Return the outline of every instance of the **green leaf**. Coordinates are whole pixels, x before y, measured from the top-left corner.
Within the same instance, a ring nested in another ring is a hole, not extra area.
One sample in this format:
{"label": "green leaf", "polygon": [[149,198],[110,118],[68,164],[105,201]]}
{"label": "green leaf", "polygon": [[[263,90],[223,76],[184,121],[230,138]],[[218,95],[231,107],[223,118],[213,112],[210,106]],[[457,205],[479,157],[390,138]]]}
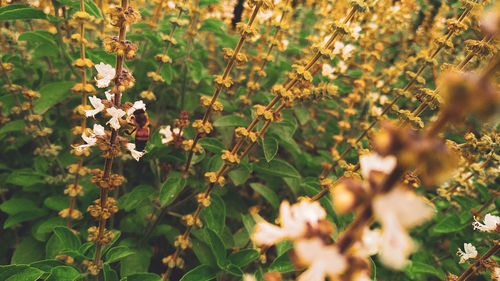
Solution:
{"label": "green leaf", "polygon": [[85,0],[85,11],[91,15],[97,18],[102,18],[102,16],[98,7],[94,2],[94,1],[89,0]]}
{"label": "green leaf", "polygon": [[115,270],[111,269],[110,265],[108,264],[104,264],[103,267],[103,271],[104,281],[118,281],[118,275]]}
{"label": "green leaf", "polygon": [[436,268],[436,267],[431,265],[420,262],[414,261],[410,261],[409,264],[407,271],[408,270],[411,276],[417,273],[430,274],[438,277],[442,280],[444,280],[444,273]]}
{"label": "green leaf", "polygon": [[112,248],[107,252],[106,257],[105,259],[106,263],[112,263],[120,260],[130,255],[134,254],[134,251],[130,250],[128,247],[124,246],[119,246]]}
{"label": "green leaf", "polygon": [[17,213],[14,215],[9,216],[7,220],[5,222],[3,228],[6,229],[16,224],[36,219],[43,216],[47,213],[44,209],[40,209],[39,211],[29,211]]}
{"label": "green leaf", "polygon": [[68,207],[69,205],[69,199],[67,196],[59,195],[54,195],[56,196],[52,196],[45,199],[44,204],[47,208],[57,211],[60,211]]}
{"label": "green leaf", "polygon": [[52,268],[59,266],[62,266],[67,265],[63,262],[58,260],[52,259],[48,259],[50,260],[42,260],[29,264],[30,267],[38,268],[39,269],[46,272],[50,272]]}
{"label": "green leaf", "polygon": [[201,81],[202,77],[202,71],[204,67],[201,63],[200,61],[195,61],[190,64],[189,65],[189,74],[190,74],[193,81],[194,82],[197,84]]}
{"label": "green leaf", "polygon": [[0,210],[10,215],[13,215],[21,212],[34,211],[40,211],[41,209],[37,207],[35,203],[31,200],[26,198],[12,198],[0,204]]}
{"label": "green leaf", "polygon": [[160,281],[162,280],[160,276],[156,274],[152,273],[142,272],[140,273],[135,273],[130,275],[126,277],[121,279],[121,281]]}
{"label": "green leaf", "polygon": [[151,251],[148,249],[138,249],[135,254],[125,257],[120,263],[120,272],[121,276],[128,276],[135,273],[139,273],[148,271],[149,266],[152,255]]}
{"label": "green leaf", "polygon": [[14,20],[35,19],[43,19],[47,20],[48,18],[46,14],[41,10],[37,9],[24,5],[12,5],[13,7],[7,8],[8,6],[0,9],[0,20]]}
{"label": "green leaf", "polygon": [[228,174],[231,180],[235,186],[240,185],[246,182],[250,174],[247,168],[241,167],[243,168],[238,168],[231,171]]}
{"label": "green leaf", "polygon": [[209,151],[213,153],[220,153],[221,151],[226,149],[226,146],[219,140],[215,138],[210,137],[206,137],[201,139],[200,139],[199,143],[204,149]]}
{"label": "green leaf", "polygon": [[39,99],[34,102],[34,109],[37,114],[42,114],[46,112],[50,108],[56,104],[66,99],[72,95],[70,88],[76,83],[73,81],[63,81],[61,82],[56,82],[47,84],[38,90],[41,96]]}
{"label": "green leaf", "polygon": [[211,250],[208,245],[197,239],[193,239],[192,242],[193,246],[192,249],[201,264],[204,264],[212,266],[217,267],[216,260]]}
{"label": "green leaf", "polygon": [[237,252],[232,253],[228,258],[231,263],[241,267],[245,266],[259,257],[259,252],[253,249],[245,249]]}
{"label": "green leaf", "polygon": [[262,147],[263,145],[263,150],[265,157],[266,161],[269,162],[274,158],[278,150],[278,142],[275,138],[271,137],[267,137],[263,139]]}
{"label": "green leaf", "polygon": [[252,164],[254,171],[267,175],[282,177],[300,178],[300,174],[298,172],[293,166],[286,162],[282,160],[276,159],[272,160],[268,163],[262,160]]}
{"label": "green leaf", "polygon": [[161,69],[160,72],[161,75],[167,85],[169,85],[172,83],[173,75],[173,69],[171,65],[172,64],[164,64]]}
{"label": "green leaf", "polygon": [[151,186],[147,185],[140,185],[135,187],[132,191],[126,194],[119,199],[117,206],[122,209],[128,212],[140,206],[143,201],[149,198],[153,198],[155,196],[156,192]]}
{"label": "green leaf", "polygon": [[226,266],[225,271],[235,276],[241,277],[243,274],[243,272],[239,266],[232,264],[230,264]]}
{"label": "green leaf", "polygon": [[78,250],[81,244],[80,240],[79,240],[78,236],[69,229],[66,227],[57,227],[53,229],[56,236],[62,244],[63,245],[63,249],[72,250]]}
{"label": "green leaf", "polygon": [[7,281],[36,281],[41,277],[44,272],[39,269],[25,265],[0,265],[0,280]]}
{"label": "green leaf", "polygon": [[205,223],[208,228],[218,233],[222,233],[223,229],[224,229],[225,223],[226,209],[225,204],[222,198],[215,194],[211,194],[211,203],[208,207],[203,209],[201,216]]}
{"label": "green leaf", "polygon": [[9,183],[25,187],[30,186],[36,184],[42,183],[43,179],[41,175],[34,172],[33,170],[29,169],[22,169],[20,170],[16,170],[9,175],[7,179],[7,183]]}
{"label": "green leaf", "polygon": [[250,185],[252,189],[264,197],[271,205],[274,209],[278,209],[279,205],[280,202],[277,194],[270,188],[266,186],[259,183],[251,183]]}
{"label": "green leaf", "polygon": [[80,276],[80,272],[73,267],[69,266],[59,266],[52,268],[52,269],[47,279],[44,280],[48,281],[71,281],[75,280]]}
{"label": "green leaf", "polygon": [[219,0],[200,0],[199,5],[200,8],[208,5],[215,4],[219,3]]}
{"label": "green leaf", "polygon": [[467,224],[461,224],[460,221],[459,217],[455,214],[451,214],[446,216],[437,223],[436,223],[432,229],[434,232],[439,233],[445,233],[456,232],[464,228]]}
{"label": "green leaf", "polygon": [[182,178],[182,173],[178,172],[171,172],[168,176],[166,180],[163,184],[161,188],[159,197],[161,206],[164,207],[172,203],[184,187],[186,183],[186,179]]}
{"label": "green leaf", "polygon": [[217,273],[217,270],[207,265],[201,265],[191,270],[182,277],[180,281],[207,281],[211,280],[215,278]]}
{"label": "green leaf", "polygon": [[27,264],[35,261],[40,260],[44,257],[44,245],[31,237],[32,236],[25,236],[19,244],[15,250],[11,260],[11,264]]}
{"label": "green leaf", "polygon": [[200,27],[199,31],[209,31],[217,34],[223,32],[225,25],[222,21],[216,19],[210,18],[205,20],[204,20],[201,27]]}
{"label": "green leaf", "polygon": [[42,30],[38,30],[34,31],[28,31],[21,34],[18,38],[18,40],[23,41],[34,42],[43,44],[44,43],[49,45],[53,47],[53,48],[57,48],[57,44],[53,38],[53,36],[50,32]]}
{"label": "green leaf", "polygon": [[223,116],[214,121],[214,126],[217,127],[237,127],[246,126],[247,122],[244,118],[236,115],[226,115],[228,116]]}
{"label": "green leaf", "polygon": [[282,273],[291,272],[295,271],[295,269],[291,262],[289,257],[287,253],[285,253],[274,260],[271,264],[268,269],[268,271],[276,271]]}
{"label": "green leaf", "polygon": [[228,262],[226,258],[226,252],[224,244],[221,237],[215,232],[212,230],[206,227],[205,231],[209,242],[209,245],[216,259],[217,264],[219,268],[223,269],[227,266]]}
{"label": "green leaf", "polygon": [[1,127],[0,130],[0,135],[7,133],[22,131],[24,129],[25,125],[25,124],[24,120],[15,120],[10,122],[9,122]]}

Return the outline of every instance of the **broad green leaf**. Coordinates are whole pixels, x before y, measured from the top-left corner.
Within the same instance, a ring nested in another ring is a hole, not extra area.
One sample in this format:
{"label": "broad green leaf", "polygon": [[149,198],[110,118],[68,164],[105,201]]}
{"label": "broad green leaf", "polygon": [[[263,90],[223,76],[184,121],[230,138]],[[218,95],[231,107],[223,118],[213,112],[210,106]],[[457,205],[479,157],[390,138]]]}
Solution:
{"label": "broad green leaf", "polygon": [[277,194],[270,188],[266,186],[259,183],[251,183],[250,185],[252,189],[258,193],[266,199],[271,205],[274,209],[278,209],[279,205],[279,199]]}
{"label": "broad green leaf", "polygon": [[160,73],[166,84],[169,85],[172,83],[174,69],[173,71],[171,64],[166,64],[164,65],[163,65],[160,71]]}
{"label": "broad green leaf", "polygon": [[271,137],[267,137],[265,138],[264,138],[262,143],[264,155],[267,162],[270,162],[275,156],[278,150],[278,142],[275,138]]}
{"label": "broad green leaf", "polygon": [[239,266],[232,264],[230,264],[226,266],[224,270],[229,273],[235,276],[241,277],[243,274],[243,272]]}
{"label": "broad green leaf", "polygon": [[43,216],[47,213],[44,209],[41,209],[37,211],[25,211],[17,213],[14,215],[9,216],[8,218],[5,222],[3,228],[6,229],[16,224],[36,219]]}
{"label": "broad green leaf", "polygon": [[213,194],[211,196],[211,205],[203,209],[201,216],[205,223],[207,227],[216,232],[221,234],[224,228],[225,224],[226,208],[224,202],[220,196]]}
{"label": "broad green leaf", "polygon": [[166,180],[162,185],[159,197],[161,206],[163,207],[168,205],[172,203],[184,187],[186,183],[186,179],[182,178],[182,173],[178,172],[171,172],[168,176]]}
{"label": "broad green leaf", "polygon": [[282,160],[276,159],[272,160],[268,163],[262,159],[261,161],[252,164],[254,171],[264,174],[274,176],[283,177],[300,178],[300,174],[298,172],[293,166],[286,162]]}
{"label": "broad green leaf", "polygon": [[228,116],[223,116],[214,121],[214,126],[217,127],[235,127],[246,126],[247,122],[244,118],[236,115],[226,115]]}
{"label": "broad green leaf", "polygon": [[57,227],[53,229],[56,236],[62,244],[64,248],[62,249],[74,250],[78,250],[81,244],[80,240],[76,234],[74,233],[69,229],[65,227]]}
{"label": "broad green leaf", "polygon": [[25,198],[12,198],[0,204],[0,210],[10,215],[13,215],[21,212],[32,211],[38,211],[40,210],[32,200]]}
{"label": "broad green leaf", "polygon": [[205,20],[204,20],[201,27],[200,26],[199,31],[209,31],[217,34],[223,32],[225,27],[225,24],[221,21],[216,19],[210,18]]}
{"label": "broad green leaf", "polygon": [[196,83],[196,84],[200,82],[202,77],[202,71],[204,67],[200,61],[195,61],[190,64],[189,65],[189,73],[194,83]]}
{"label": "broad green leaf", "polygon": [[289,257],[287,253],[285,253],[274,260],[271,264],[268,269],[268,271],[276,271],[282,273],[290,272],[295,271],[295,269],[291,262]]}
{"label": "broad green leaf", "polygon": [[39,99],[34,102],[34,109],[37,114],[42,114],[46,112],[50,108],[56,104],[72,96],[70,89],[76,83],[73,81],[64,81],[60,82],[55,82],[45,85],[37,91],[42,95]]}
{"label": "broad green leaf", "polygon": [[140,273],[136,273],[129,275],[126,277],[121,279],[121,281],[160,281],[162,280],[160,276],[156,274],[152,273],[142,272]]}
{"label": "broad green leaf", "polygon": [[42,183],[43,179],[41,175],[37,173],[30,169],[23,169],[19,170],[15,170],[9,175],[7,179],[7,183],[9,183],[25,187],[30,186],[36,184]]}
{"label": "broad green leaf", "polygon": [[24,129],[25,125],[25,124],[24,120],[15,120],[10,122],[9,122],[1,127],[0,130],[0,135],[7,133],[22,131]]}
{"label": "broad green leaf", "polygon": [[232,253],[228,258],[231,263],[241,267],[245,266],[259,257],[259,252],[253,249],[245,249],[237,252]]}
{"label": "broad green leaf", "polygon": [[209,151],[213,153],[219,153],[223,150],[226,149],[226,146],[219,140],[215,138],[210,137],[206,137],[201,139],[200,139],[199,143],[204,149]]}
{"label": "broad green leaf", "polygon": [[412,276],[413,276],[418,273],[423,274],[427,274],[434,275],[442,280],[446,279],[444,277],[444,273],[441,271],[435,266],[415,261],[410,261],[407,268],[404,270],[406,271]]}
{"label": "broad green leaf", "polygon": [[44,245],[30,236],[25,236],[21,242],[16,248],[13,255],[11,260],[11,264],[27,264],[42,259],[44,255]]}
{"label": "broad green leaf", "polygon": [[148,270],[152,254],[150,249],[138,249],[135,254],[125,257],[120,263],[120,273],[122,277],[131,275],[137,273],[147,272]]}
{"label": "broad green leaf", "polygon": [[48,259],[50,260],[40,260],[29,264],[30,267],[37,268],[41,270],[46,272],[50,272],[52,268],[59,266],[63,266],[67,264],[63,262],[62,261],[53,259]]}
{"label": "broad green leaf", "polygon": [[181,279],[180,281],[208,281],[213,279],[216,277],[217,271],[216,269],[207,265],[201,265],[186,273]]}
{"label": "broad green leaf", "polygon": [[227,258],[226,257],[226,252],[224,244],[221,237],[215,232],[209,228],[205,228],[206,234],[210,245],[209,245],[216,259],[217,264],[219,268],[223,269],[227,266],[228,262]]}
{"label": "broad green leaf", "polygon": [[235,186],[240,185],[246,182],[248,178],[250,173],[249,173],[248,169],[241,167],[243,168],[238,168],[233,170],[228,173],[229,177]]}
{"label": "broad green leaf", "polygon": [[44,206],[48,208],[56,211],[60,211],[68,207],[69,205],[69,200],[68,196],[60,195],[57,195],[46,198],[44,202]]}
{"label": "broad green leaf", "polygon": [[12,5],[13,7],[8,8],[4,7],[0,9],[0,20],[14,20],[35,19],[48,19],[48,16],[41,10],[29,7],[30,6],[22,5]]}
{"label": "broad green leaf", "polygon": [[126,194],[119,199],[117,206],[122,209],[128,212],[140,206],[143,201],[149,198],[153,198],[156,192],[151,186],[147,185],[140,185],[135,187],[132,191]]}
{"label": "broad green leaf", "polygon": [[75,280],[80,276],[80,272],[73,267],[69,266],[58,266],[53,268],[52,269],[50,273],[50,274],[46,280],[47,281],[71,281]]}
{"label": "broad green leaf", "polygon": [[25,265],[0,265],[0,280],[7,281],[36,281],[41,277],[44,272],[37,268],[32,267]]}
{"label": "broad green leaf", "polygon": [[23,33],[19,36],[18,40],[31,42],[44,43],[49,45],[53,48],[57,48],[57,44],[54,40],[53,36],[50,32],[42,30],[37,30],[35,31],[28,31]]}
{"label": "broad green leaf", "polygon": [[118,281],[118,275],[115,270],[111,269],[110,265],[108,264],[104,264],[103,267],[103,271],[104,281]]}
{"label": "broad green leaf", "polygon": [[464,228],[467,224],[461,224],[459,218],[457,214],[451,214],[446,216],[438,222],[433,226],[432,230],[437,233],[446,233],[455,232],[460,230]]}
{"label": "broad green leaf", "polygon": [[134,251],[130,250],[128,247],[124,246],[119,246],[112,248],[107,252],[106,257],[105,259],[106,263],[112,263],[120,260],[130,255],[134,254]]}
{"label": "broad green leaf", "polygon": [[217,267],[216,259],[215,258],[211,250],[208,245],[197,239],[193,239],[192,242],[193,246],[192,249],[201,264],[211,265],[209,266]]}
{"label": "broad green leaf", "polygon": [[85,0],[85,11],[91,15],[97,18],[102,18],[101,12],[100,11],[98,7],[94,2],[94,1],[89,0]]}

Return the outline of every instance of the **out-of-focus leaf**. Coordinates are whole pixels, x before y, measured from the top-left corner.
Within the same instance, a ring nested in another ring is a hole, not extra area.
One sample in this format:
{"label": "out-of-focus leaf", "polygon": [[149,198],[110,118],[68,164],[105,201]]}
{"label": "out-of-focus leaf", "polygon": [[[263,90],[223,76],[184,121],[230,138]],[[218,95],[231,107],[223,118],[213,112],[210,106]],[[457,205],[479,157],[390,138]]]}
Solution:
{"label": "out-of-focus leaf", "polygon": [[166,206],[172,203],[180,192],[181,192],[185,185],[186,181],[182,176],[182,174],[178,172],[171,172],[168,176],[166,180],[162,185],[159,198],[160,198],[160,203],[162,207]]}
{"label": "out-of-focus leaf", "polygon": [[180,281],[208,281],[213,279],[216,277],[217,271],[216,269],[207,265],[201,265],[186,273],[181,279]]}
{"label": "out-of-focus leaf", "polygon": [[252,164],[254,171],[259,172],[263,174],[281,177],[300,178],[300,174],[298,172],[293,166],[286,162],[278,159],[274,159],[267,163],[265,161],[261,161]]}
{"label": "out-of-focus leaf", "polygon": [[64,81],[60,82],[55,82],[45,85],[37,91],[42,95],[39,99],[34,102],[34,109],[37,114],[42,114],[46,112],[49,108],[62,101],[72,96],[70,89],[76,83],[73,81]]}
{"label": "out-of-focus leaf", "polygon": [[278,209],[279,205],[279,199],[277,194],[270,188],[266,186],[259,183],[251,183],[250,185],[252,189],[264,197],[271,205],[274,209]]}

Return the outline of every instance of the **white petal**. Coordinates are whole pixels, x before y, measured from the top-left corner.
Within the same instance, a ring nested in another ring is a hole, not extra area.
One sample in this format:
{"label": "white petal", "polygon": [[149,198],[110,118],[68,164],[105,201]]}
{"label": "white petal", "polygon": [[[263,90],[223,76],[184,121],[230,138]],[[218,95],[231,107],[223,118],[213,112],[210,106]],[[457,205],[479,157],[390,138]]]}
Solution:
{"label": "white petal", "polygon": [[497,225],[500,224],[500,217],[492,215],[489,213],[485,216],[484,220],[484,224],[482,224],[474,218],[475,222],[473,222],[474,229],[479,229],[480,231],[487,232],[492,232],[496,230],[497,229]]}
{"label": "white petal", "polygon": [[[165,128],[160,129],[159,132],[161,134],[165,136],[165,137],[161,139],[162,143],[162,144],[166,144],[172,141],[173,139],[172,131],[170,130],[171,126],[170,125]],[[175,133],[175,128],[174,131]]]}
{"label": "white petal", "polygon": [[111,94],[111,91],[109,90],[107,91],[105,91],[105,95],[107,100],[111,102],[112,102],[113,97],[114,99],[115,94]]}
{"label": "white petal", "polygon": [[92,146],[93,144],[94,146],[97,140],[95,137],[96,136],[92,133],[91,132],[90,136],[87,136],[85,132],[83,134],[82,132],[82,136],[81,134],[83,140],[88,144]]}
{"label": "white petal", "polygon": [[110,84],[111,81],[114,77],[116,72],[114,68],[111,65],[105,64],[102,62],[99,64],[95,65],[96,70],[97,70],[100,77],[100,79],[94,78],[97,82],[97,87],[101,88],[106,87]]}
{"label": "white petal", "polygon": [[273,245],[287,237],[287,233],[281,228],[277,226],[271,224],[267,222],[260,222],[255,225],[254,233],[252,236],[252,240],[258,245],[266,245],[268,246]]}
{"label": "white petal", "polygon": [[411,239],[404,228],[398,223],[394,216],[386,215],[386,219],[382,222],[383,226],[383,229],[381,245],[379,256],[384,265],[396,270],[400,270],[405,267],[408,257],[412,250],[412,243]]}
{"label": "white petal", "polygon": [[137,161],[141,160],[140,159],[144,154],[144,152],[139,151],[135,150],[135,144],[133,143],[127,143],[126,146],[126,148],[130,151],[133,158]]}
{"label": "white petal", "polygon": [[364,178],[368,180],[371,171],[377,171],[382,172],[386,174],[390,174],[396,166],[397,161],[396,157],[392,155],[385,157],[383,157],[376,153],[369,153],[371,154],[360,155],[360,161],[361,171]]}
{"label": "white petal", "polygon": [[94,124],[93,129],[94,134],[101,136],[105,135],[105,131],[104,127],[98,124]]}
{"label": "white petal", "polygon": [[131,108],[127,111],[127,115],[130,116],[134,113],[135,110],[137,110],[141,109],[146,110],[146,104],[141,100],[137,101],[136,101]]}
{"label": "white petal", "polygon": [[85,110],[86,116],[88,117],[92,116],[93,118],[94,116],[105,108],[103,104],[101,99],[97,98],[94,94],[94,96],[89,96],[89,100],[92,105],[94,108],[94,110]]}

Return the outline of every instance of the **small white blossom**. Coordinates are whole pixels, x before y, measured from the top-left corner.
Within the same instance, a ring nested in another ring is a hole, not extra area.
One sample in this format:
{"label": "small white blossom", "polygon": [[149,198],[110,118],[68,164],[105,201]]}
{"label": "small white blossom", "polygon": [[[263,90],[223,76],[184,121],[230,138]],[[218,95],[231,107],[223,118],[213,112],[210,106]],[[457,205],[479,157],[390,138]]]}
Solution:
{"label": "small white blossom", "polygon": [[95,108],[92,110],[85,110],[86,117],[90,117],[90,116],[94,117],[97,113],[101,112],[105,107],[101,99],[97,98],[94,94],[94,96],[89,96],[89,100],[92,105]]}
{"label": "small white blossom", "polygon": [[255,227],[255,231],[252,238],[257,245],[272,245],[284,239],[290,239],[292,240],[302,238],[307,232],[309,230],[318,228],[319,222],[326,218],[326,212],[319,203],[315,201],[304,200],[291,206],[287,201],[283,201],[280,206],[280,221],[281,227],[265,222],[258,222]]}
{"label": "small white blossom", "polygon": [[146,104],[141,100],[137,101],[133,104],[133,105],[127,112],[127,116],[131,116],[134,112],[135,110],[144,109],[142,110],[146,111]]}
{"label": "small white blossom", "polygon": [[326,63],[324,63],[322,67],[322,75],[327,77],[331,79],[335,79],[335,76],[333,75],[334,71],[334,69],[330,64]]}
{"label": "small white blossom", "polygon": [[120,123],[119,121],[121,117],[122,117],[126,114],[123,110],[115,108],[116,107],[112,107],[107,109],[106,108],[106,112],[112,116],[112,117],[108,122],[113,129],[118,130],[120,127]]}
{"label": "small white blossom", "polygon": [[382,236],[380,230],[370,230],[369,228],[365,228],[360,242],[359,241],[359,245],[357,253],[362,256],[371,256],[377,254],[379,251],[382,240]]}
{"label": "small white blossom", "polygon": [[285,39],[283,39],[282,42],[284,49],[286,50],[289,44],[289,40]]}
{"label": "small white blossom", "polygon": [[110,65],[102,62],[96,65],[95,66],[95,67],[98,73],[98,75],[95,79],[97,83],[97,87],[99,88],[103,88],[108,86],[113,78],[115,77],[116,72],[114,68]]}
{"label": "small white blossom", "polygon": [[[86,144],[84,144],[74,147],[76,150],[80,152],[87,148],[95,145],[97,141],[96,134],[93,132],[89,130],[87,132],[83,132],[81,136],[83,140],[84,140]],[[88,132],[88,136],[87,134]]]}
{"label": "small white blossom", "polygon": [[94,134],[98,135],[99,136],[104,136],[105,134],[104,127],[98,124],[94,124],[93,129]]}
{"label": "small white blossom", "polygon": [[347,266],[346,258],[342,255],[334,245],[324,245],[321,239],[317,238],[305,239],[297,241],[294,246],[295,251],[301,263],[307,264],[308,268],[297,279],[297,281],[324,281],[326,276],[330,277],[333,280],[337,280],[338,275],[343,273]]}
{"label": "small white blossom", "polygon": [[159,130],[159,133],[165,136],[165,137],[161,139],[162,143],[163,144],[167,144],[174,140],[173,134],[182,136],[182,133],[179,128],[175,128],[172,132],[171,127],[170,125],[165,128]]}
{"label": "small white blossom", "polygon": [[113,102],[112,98],[113,99],[115,95],[116,94],[111,94],[111,90],[107,90],[109,91],[105,91],[105,95],[107,100],[111,102]]}
{"label": "small white blossom", "polygon": [[376,153],[369,153],[371,154],[360,155],[360,162],[361,172],[364,178],[367,179],[369,178],[372,171],[376,171],[381,172],[385,174],[389,174],[393,171],[396,166],[397,161],[396,157],[392,155],[383,157]]}
{"label": "small white blossom", "polygon": [[494,280],[499,281],[500,281],[500,267],[496,267],[493,272],[492,277]]}
{"label": "small white blossom", "polygon": [[472,258],[472,259],[476,257],[478,253],[477,252],[476,248],[470,243],[464,243],[464,251],[463,251],[460,249],[458,249],[457,255],[461,256],[460,257],[460,262],[458,263],[463,263],[467,260]]}
{"label": "small white blossom", "polygon": [[361,26],[359,24],[355,24],[353,28],[352,27],[352,32],[351,34],[353,38],[357,40],[358,38],[359,40],[361,30],[362,30]]}
{"label": "small white blossom", "polygon": [[127,143],[126,146],[126,148],[130,151],[133,158],[137,161],[141,160],[139,159],[146,153],[139,151],[135,150],[135,146],[136,147],[134,143]]}
{"label": "small white blossom", "polygon": [[481,231],[486,232],[492,232],[496,231],[497,228],[500,223],[500,217],[492,215],[489,213],[485,216],[484,220],[484,224],[482,224],[474,218],[475,222],[473,222],[473,226],[475,230],[478,229]]}
{"label": "small white blossom", "polygon": [[243,281],[257,281],[257,280],[254,275],[248,274],[244,274],[243,277]]}

